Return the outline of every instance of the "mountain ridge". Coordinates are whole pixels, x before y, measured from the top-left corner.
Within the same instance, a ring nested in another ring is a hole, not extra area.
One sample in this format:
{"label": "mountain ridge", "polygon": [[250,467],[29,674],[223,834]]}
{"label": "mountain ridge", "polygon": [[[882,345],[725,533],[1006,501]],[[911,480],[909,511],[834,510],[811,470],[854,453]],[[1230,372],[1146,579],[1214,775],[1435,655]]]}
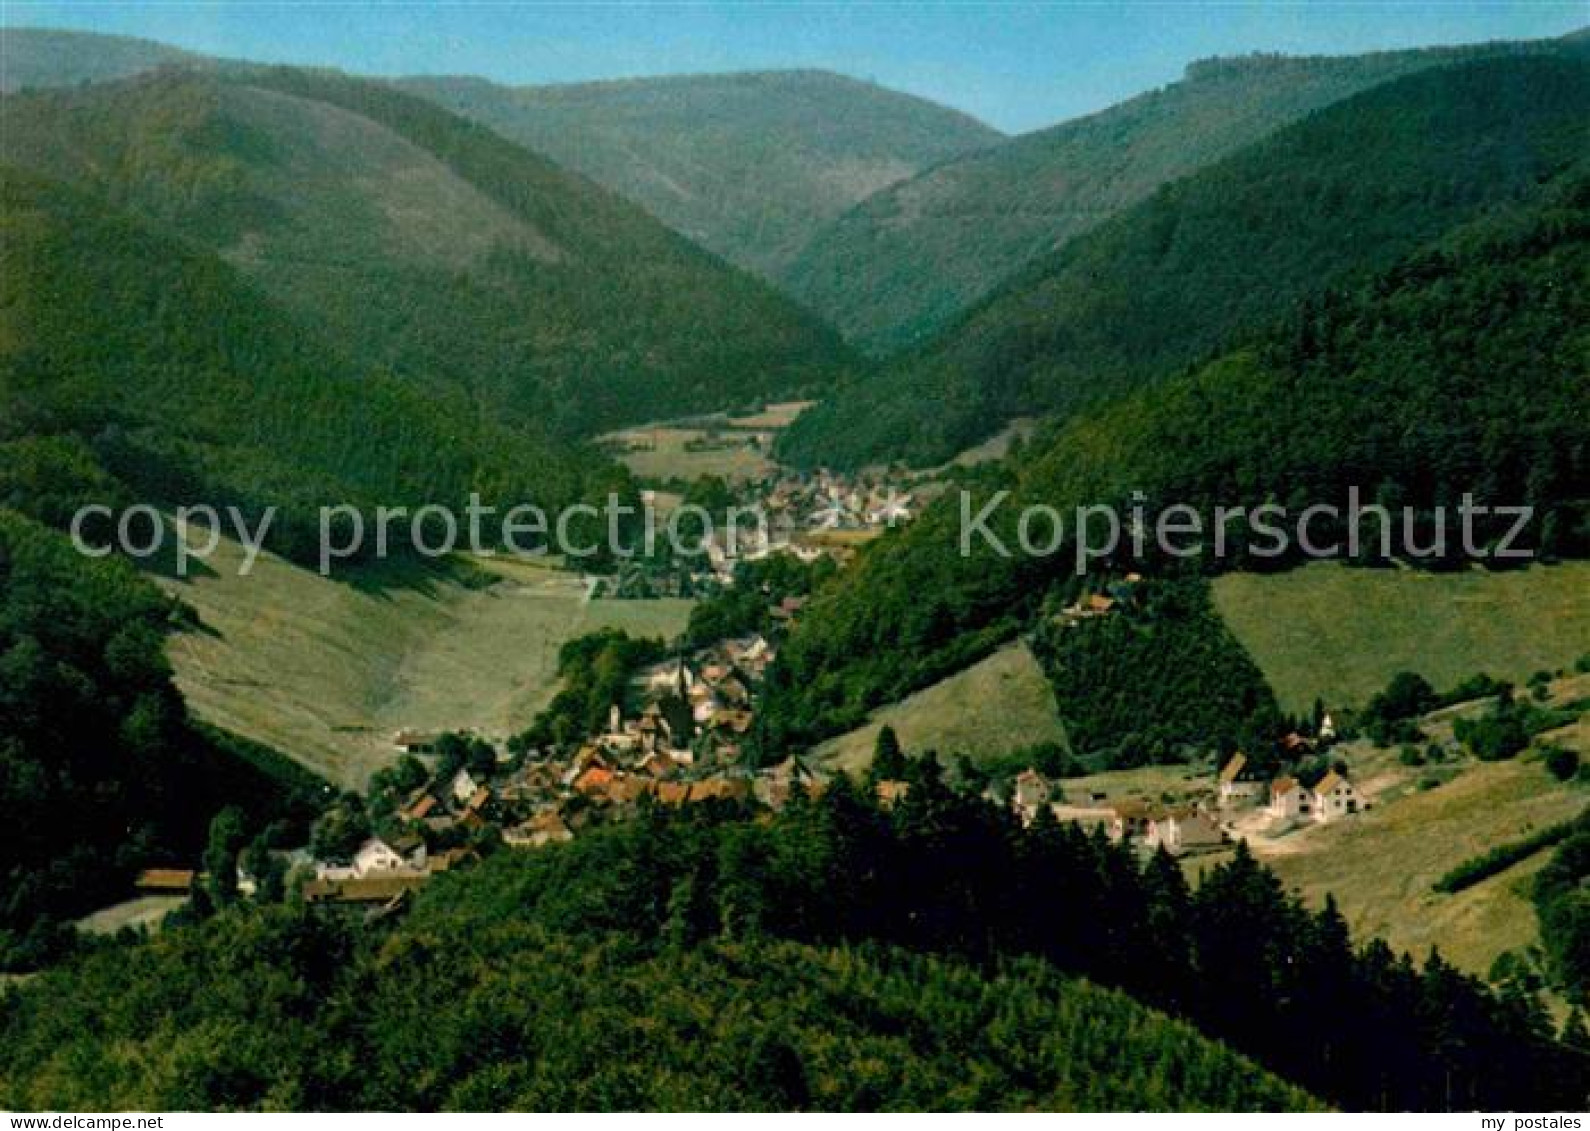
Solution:
{"label": "mountain ridge", "polygon": [[1353,95],[1174,182],[1023,268],[963,314],[938,338],[887,363],[880,371],[842,387],[785,431],[779,450],[797,462],[851,466],[895,458],[921,465],[937,462],[984,438],[1013,416],[1069,412],[1168,375],[1206,355],[1237,333],[1260,327],[1336,277],[1374,270],[1489,208],[1507,208],[1590,146],[1590,58],[1519,54],[1427,69]]}
{"label": "mountain ridge", "polygon": [[472,77],[416,76],[396,80],[398,85],[475,119],[634,200],[678,230],[741,266],[773,279],[822,223],[876,190],[959,153],[998,142],[1004,135],[961,111],[833,71],[807,68],[615,79],[540,85],[510,85]]}
{"label": "mountain ridge", "polygon": [[76,182],[194,246],[222,254],[316,333],[345,343],[364,360],[423,386],[459,386],[510,424],[572,436],[596,434],[612,426],[820,388],[847,362],[847,352],[832,331],[765,284],[714,257],[613,193],[468,121],[386,84],[291,68],[237,68],[224,74],[165,70],[109,84],[7,97],[0,104],[9,160],[57,180]]}
{"label": "mountain ridge", "polygon": [[1587,36],[1339,55],[1258,54],[1208,57],[1188,64],[1181,79],[1080,117],[1015,136],[999,146],[947,161],[864,200],[817,234],[779,279],[785,288],[829,319],[866,351],[883,355],[924,343],[1028,263],[1147,197],[1158,186],[1224,158],[1272,131],[1355,93],[1423,69],[1497,55],[1582,51]]}

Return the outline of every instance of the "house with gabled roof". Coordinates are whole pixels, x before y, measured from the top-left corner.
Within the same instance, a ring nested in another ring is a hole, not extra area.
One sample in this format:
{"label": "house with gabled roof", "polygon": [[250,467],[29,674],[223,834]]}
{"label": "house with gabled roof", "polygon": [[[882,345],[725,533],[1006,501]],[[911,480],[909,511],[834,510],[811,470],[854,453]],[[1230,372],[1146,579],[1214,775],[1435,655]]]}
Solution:
{"label": "house with gabled roof", "polygon": [[1128,800],[1117,803],[1108,810],[1107,831],[1111,839],[1118,842],[1147,838],[1152,824],[1163,816],[1164,811],[1161,807],[1142,800]]}
{"label": "house with gabled roof", "polygon": [[412,794],[398,815],[403,820],[409,822],[420,822],[439,810],[440,801],[424,787]]}
{"label": "house with gabled roof", "polygon": [[504,843],[512,848],[537,848],[548,844],[565,842],[573,838],[573,833],[556,809],[548,809],[534,815],[527,820],[503,832]]}
{"label": "house with gabled roof", "polygon": [[1217,779],[1217,793],[1219,804],[1224,807],[1238,807],[1257,804],[1264,794],[1264,782],[1251,765],[1246,755],[1240,750],[1232,754],[1219,772]]}
{"label": "house with gabled roof", "polygon": [[1295,778],[1288,776],[1275,779],[1270,785],[1267,812],[1273,819],[1292,819],[1311,816],[1313,805],[1313,794]]}
{"label": "house with gabled roof", "polygon": [[1313,815],[1316,821],[1326,822],[1347,815],[1357,813],[1361,807],[1361,800],[1356,788],[1347,777],[1332,768],[1312,789],[1313,801]]}
{"label": "house with gabled roof", "polygon": [[455,803],[461,806],[466,804],[480,786],[466,768],[460,768],[455,774],[449,783],[448,792]]}
{"label": "house with gabled roof", "polygon": [[1145,838],[1145,844],[1152,849],[1162,847],[1176,855],[1195,850],[1216,848],[1225,843],[1226,835],[1210,815],[1196,808],[1188,806],[1170,809],[1151,818]]}

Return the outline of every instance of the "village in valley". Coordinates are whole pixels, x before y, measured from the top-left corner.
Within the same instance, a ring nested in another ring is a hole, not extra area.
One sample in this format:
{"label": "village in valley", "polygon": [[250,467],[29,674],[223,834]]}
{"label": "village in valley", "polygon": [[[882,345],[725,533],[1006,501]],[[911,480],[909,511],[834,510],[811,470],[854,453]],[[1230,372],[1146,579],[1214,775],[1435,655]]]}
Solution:
{"label": "village in valley", "polygon": [[[777,653],[775,641],[755,632],[648,664],[631,677],[625,705],[612,704],[604,726],[570,750],[509,748],[471,734],[433,734],[404,729],[392,736],[393,753],[410,788],[378,805],[373,797],[391,782],[372,789],[369,835],[331,855],[301,848],[279,852],[283,866],[301,876],[305,901],[395,908],[433,876],[478,859],[482,845],[494,842],[509,850],[530,850],[571,840],[587,827],[633,818],[644,805],[682,806],[716,802],[782,808],[795,798],[820,796],[837,770],[794,753],[760,768],[748,757],[758,690]],[[1169,803],[1084,789],[1030,767],[988,784],[982,795],[1031,825],[1045,811],[1056,820],[1076,822],[1143,851],[1183,856],[1218,850],[1238,839],[1278,837],[1303,826],[1348,818],[1369,807],[1340,762],[1320,762],[1337,736],[1333,720],[1325,713],[1314,735],[1289,734],[1265,764],[1286,768],[1271,775],[1241,751],[1230,755],[1197,795]],[[138,886],[147,893],[185,893],[197,879],[192,871],[166,868],[145,872]],[[911,782],[873,773],[868,782],[885,809],[909,797]],[[779,625],[789,625],[800,615],[801,599],[787,598],[767,610]],[[1075,616],[1108,615],[1105,596],[1074,605]],[[257,878],[240,870],[239,892],[252,893]],[[1327,766],[1305,780],[1302,765]]]}
{"label": "village in valley", "polygon": [[[738,607],[737,626],[710,640],[693,628],[672,640],[630,641],[643,651],[598,660],[623,670],[590,707],[520,733],[404,728],[388,736],[387,761],[366,790],[329,800],[309,845],[276,845],[269,854],[270,881],[257,874],[266,856],[241,853],[235,885],[240,893],[297,891],[307,903],[354,908],[374,918],[398,911],[428,881],[496,851],[535,852],[657,807],[723,806],[778,811],[798,798],[816,798],[847,772],[887,810],[910,798],[916,773],[908,756],[942,756],[947,783],[1012,813],[1023,823],[1069,822],[1147,857],[1161,851],[1195,869],[1245,843],[1258,856],[1283,863],[1298,852],[1342,852],[1318,836],[1449,779],[1456,762],[1441,766],[1436,776],[1396,764],[1388,744],[1365,740],[1357,711],[1318,704],[1280,737],[1236,749],[1213,742],[1187,745],[1170,764],[1114,769],[1015,753],[968,777],[964,749],[900,749],[892,728],[879,735],[878,757],[842,765],[830,752],[768,751],[759,739],[758,699],[784,640],[805,614],[815,580],[847,564],[865,544],[913,518],[944,483],[896,471],[797,473],[764,460],[723,466],[724,453],[759,452],[771,435],[721,425],[683,441],[675,476],[644,479],[643,500],[664,516],[691,502],[717,517],[732,506],[760,511],[761,521],[729,531],[717,526],[700,555],[619,561],[588,581],[592,594],[628,603],[675,596]],[[1085,578],[1049,607],[1047,628],[1065,636],[1141,615],[1155,582],[1131,571]],[[137,884],[143,895],[179,900],[204,887],[195,869],[167,866],[146,871]],[[676,431],[627,441],[648,455]],[[1444,748],[1460,761],[1462,744],[1445,737]],[[564,692],[582,676],[564,674]]]}

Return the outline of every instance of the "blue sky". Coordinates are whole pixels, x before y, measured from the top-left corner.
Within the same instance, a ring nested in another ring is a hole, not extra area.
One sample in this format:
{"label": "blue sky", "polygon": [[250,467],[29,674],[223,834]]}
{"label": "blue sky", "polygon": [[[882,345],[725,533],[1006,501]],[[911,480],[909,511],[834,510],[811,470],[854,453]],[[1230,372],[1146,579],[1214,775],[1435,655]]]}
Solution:
{"label": "blue sky", "polygon": [[661,74],[821,66],[952,104],[1010,132],[1035,128],[1097,109],[1177,78],[1186,62],[1209,55],[1271,50],[1292,53],[1344,53],[1409,46],[1556,35],[1590,23],[1590,0],[1533,0],[1509,3],[1281,2],[1203,2],[1112,3],[1076,0],[1046,3],[765,2],[761,3],[560,3],[459,0],[345,3],[322,0],[67,0],[0,0],[0,25],[67,27],[143,36],[206,52],[259,60],[328,65],[366,74],[469,73],[516,84]]}

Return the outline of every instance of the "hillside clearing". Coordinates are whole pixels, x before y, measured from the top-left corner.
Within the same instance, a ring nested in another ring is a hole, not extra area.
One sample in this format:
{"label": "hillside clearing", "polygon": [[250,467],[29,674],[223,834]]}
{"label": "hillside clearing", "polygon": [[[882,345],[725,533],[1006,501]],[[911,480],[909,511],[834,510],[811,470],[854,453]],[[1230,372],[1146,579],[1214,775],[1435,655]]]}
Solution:
{"label": "hillside clearing", "polygon": [[943,758],[963,752],[974,757],[996,755],[1042,742],[1066,743],[1065,733],[1048,681],[1024,642],[1006,646],[975,665],[913,695],[873,713],[870,723],[819,745],[817,756],[848,773],[863,769],[869,763],[880,728],[892,725],[908,753],[936,750]]}
{"label": "hillside clearing", "polygon": [[555,692],[557,651],[563,641],[605,625],[641,635],[672,637],[685,627],[690,601],[585,601],[585,587],[576,574],[514,563],[494,568],[502,580],[485,588],[466,586],[443,570],[397,580],[385,589],[371,576],[362,584],[328,579],[266,555],[246,578],[235,575],[242,551],[226,541],[211,562],[216,576],[159,583],[197,610],[204,628],[173,638],[168,649],[180,689],[200,718],[274,747],[341,786],[358,787],[394,756],[389,735],[402,727],[430,730],[469,728],[499,738],[524,727]]}
{"label": "hillside clearing", "polygon": [[776,473],[777,465],[769,456],[775,436],[815,402],[790,401],[769,404],[756,413],[740,416],[721,414],[631,427],[599,438],[637,478],[653,481],[692,481],[708,476],[717,476],[734,483],[762,479]]}
{"label": "hillside clearing", "polygon": [[1590,563],[1577,562],[1502,573],[1471,572],[1438,574],[1411,571],[1350,569],[1324,562],[1278,575],[1230,574],[1216,580],[1212,588],[1217,609],[1267,677],[1285,710],[1299,713],[1310,708],[1316,695],[1330,704],[1362,704],[1400,670],[1418,671],[1438,688],[1447,688],[1480,671],[1521,683],[1537,669],[1558,670],[1590,650]]}

